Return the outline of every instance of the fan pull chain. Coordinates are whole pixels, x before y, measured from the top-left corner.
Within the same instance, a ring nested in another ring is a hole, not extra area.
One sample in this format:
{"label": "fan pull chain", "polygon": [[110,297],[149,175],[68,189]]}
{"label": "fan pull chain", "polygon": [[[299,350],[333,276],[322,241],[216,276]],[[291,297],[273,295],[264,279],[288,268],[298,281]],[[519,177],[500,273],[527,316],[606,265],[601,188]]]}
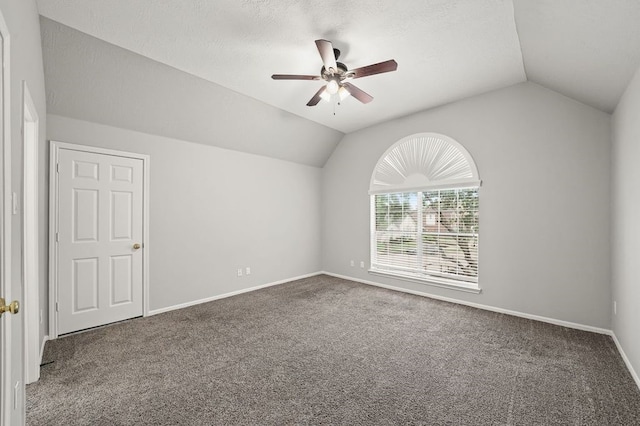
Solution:
{"label": "fan pull chain", "polygon": [[341,104],[340,100],[335,100],[333,103],[333,114],[335,117],[336,113],[336,105],[339,106],[341,106]]}

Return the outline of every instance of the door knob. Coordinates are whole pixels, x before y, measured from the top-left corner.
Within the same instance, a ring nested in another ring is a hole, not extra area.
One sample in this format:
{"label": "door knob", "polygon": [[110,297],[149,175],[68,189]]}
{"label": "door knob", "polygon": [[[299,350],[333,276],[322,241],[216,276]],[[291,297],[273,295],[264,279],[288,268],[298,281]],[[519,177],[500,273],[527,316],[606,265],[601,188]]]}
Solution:
{"label": "door knob", "polygon": [[137,243],[136,242],[133,246],[133,250],[134,249],[136,250],[141,248],[141,244]]}
{"label": "door knob", "polygon": [[5,305],[5,300],[4,298],[0,298],[0,316],[6,312],[8,312],[12,314],[17,314],[19,311],[19,307],[20,307],[19,303],[16,299],[8,305]]}

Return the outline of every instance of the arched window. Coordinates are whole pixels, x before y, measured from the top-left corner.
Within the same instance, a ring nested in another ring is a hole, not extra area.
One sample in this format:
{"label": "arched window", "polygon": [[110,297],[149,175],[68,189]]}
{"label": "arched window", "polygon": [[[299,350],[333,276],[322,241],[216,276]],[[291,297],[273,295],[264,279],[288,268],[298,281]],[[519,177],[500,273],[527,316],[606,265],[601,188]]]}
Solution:
{"label": "arched window", "polygon": [[371,272],[424,282],[430,284],[475,292],[479,292],[478,277],[479,198],[480,178],[473,159],[463,146],[447,136],[433,133],[422,133],[405,137],[389,148],[378,162],[372,175],[370,184],[371,206]]}

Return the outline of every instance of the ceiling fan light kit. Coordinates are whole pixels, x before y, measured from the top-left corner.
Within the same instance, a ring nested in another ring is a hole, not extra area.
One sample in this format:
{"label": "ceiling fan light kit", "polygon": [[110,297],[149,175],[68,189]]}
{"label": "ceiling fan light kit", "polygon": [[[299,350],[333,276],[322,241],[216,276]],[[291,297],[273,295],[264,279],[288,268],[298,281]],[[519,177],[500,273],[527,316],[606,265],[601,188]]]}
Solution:
{"label": "ceiling fan light kit", "polygon": [[338,80],[334,78],[330,78],[332,79],[329,79],[326,85],[326,90],[329,94],[333,95],[337,93],[340,87],[340,84]]}
{"label": "ceiling fan light kit", "polygon": [[344,64],[337,61],[340,55],[340,51],[332,46],[331,42],[321,39],[314,41],[317,47],[323,62],[323,66],[320,72],[320,76],[304,75],[275,74],[271,76],[273,80],[322,80],[326,82],[307,103],[307,106],[314,106],[318,104],[321,99],[329,102],[333,95],[337,95],[340,101],[352,96],[361,102],[366,104],[372,101],[373,97],[349,82],[349,80],[393,71],[397,69],[397,63],[394,59],[351,70]]}

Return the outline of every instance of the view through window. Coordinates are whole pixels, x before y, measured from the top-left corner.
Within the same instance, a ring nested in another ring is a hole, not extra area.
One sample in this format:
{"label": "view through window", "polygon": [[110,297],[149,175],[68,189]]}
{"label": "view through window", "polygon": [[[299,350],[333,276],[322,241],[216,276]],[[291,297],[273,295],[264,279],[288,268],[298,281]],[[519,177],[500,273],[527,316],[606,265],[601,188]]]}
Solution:
{"label": "view through window", "polygon": [[373,249],[372,266],[374,270],[393,272],[417,278],[439,277],[472,282],[477,282],[478,270],[478,235],[479,229],[478,188],[464,188],[460,189],[445,189],[398,193],[374,194],[375,224],[373,239],[376,245]]}

